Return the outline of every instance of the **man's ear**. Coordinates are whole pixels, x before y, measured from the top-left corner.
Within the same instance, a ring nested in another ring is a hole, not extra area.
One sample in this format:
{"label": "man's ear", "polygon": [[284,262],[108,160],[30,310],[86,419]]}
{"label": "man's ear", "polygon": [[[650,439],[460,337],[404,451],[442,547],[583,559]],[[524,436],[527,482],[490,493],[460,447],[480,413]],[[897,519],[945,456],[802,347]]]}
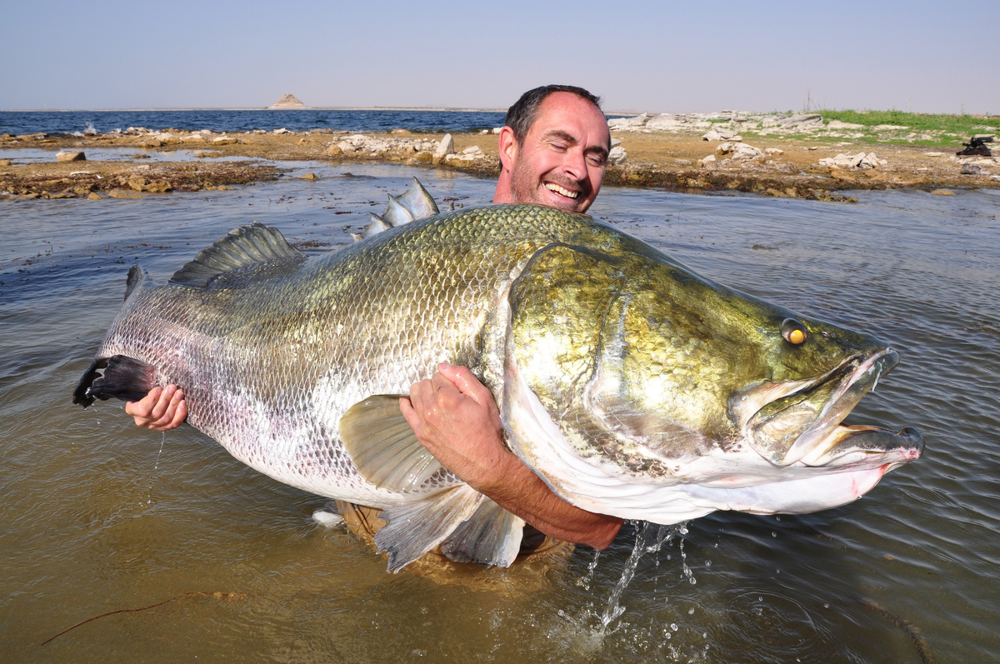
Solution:
{"label": "man's ear", "polygon": [[502,164],[503,170],[511,171],[516,160],[519,147],[513,131],[510,126],[504,126],[499,133],[498,146],[499,156]]}

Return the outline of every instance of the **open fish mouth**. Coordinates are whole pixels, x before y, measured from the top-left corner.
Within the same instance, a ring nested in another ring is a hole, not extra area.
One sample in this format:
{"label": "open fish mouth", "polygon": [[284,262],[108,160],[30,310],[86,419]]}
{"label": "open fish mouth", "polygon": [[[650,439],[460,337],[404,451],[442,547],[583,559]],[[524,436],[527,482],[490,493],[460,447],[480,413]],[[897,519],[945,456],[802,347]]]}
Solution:
{"label": "open fish mouth", "polygon": [[867,356],[853,356],[827,373],[809,380],[788,382],[755,387],[740,396],[741,411],[749,416],[741,421],[744,437],[757,453],[776,466],[786,466],[799,462],[807,466],[887,465],[894,466],[918,458],[923,450],[923,439],[917,430],[909,428],[894,432],[876,427],[842,425],[843,421],[870,390],[898,364],[898,354],[889,347]]}

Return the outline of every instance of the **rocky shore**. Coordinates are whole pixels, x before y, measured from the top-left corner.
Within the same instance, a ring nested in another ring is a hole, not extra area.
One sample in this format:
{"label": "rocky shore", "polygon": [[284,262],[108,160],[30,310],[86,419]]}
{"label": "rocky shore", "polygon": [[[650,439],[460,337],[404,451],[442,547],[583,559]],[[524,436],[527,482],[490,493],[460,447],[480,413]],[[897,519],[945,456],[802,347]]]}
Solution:
{"label": "rocky shore", "polygon": [[[605,182],[610,185],[670,188],[687,191],[741,191],[779,197],[798,197],[823,200],[851,200],[845,190],[907,188],[939,191],[960,188],[1000,188],[1000,165],[994,156],[956,156],[954,147],[931,149],[914,143],[933,139],[960,147],[962,138],[941,132],[917,134],[901,126],[864,127],[834,120],[826,122],[819,114],[753,115],[727,111],[715,114],[667,114],[611,119],[613,149]],[[401,129],[385,134],[353,134],[322,129],[298,133],[284,129],[238,133],[130,128],[124,131],[80,136],[34,134],[18,136],[0,135],[0,150],[9,151],[21,148],[62,149],[61,161],[41,162],[0,159],[0,199],[137,196],[241,185],[282,176],[277,161],[304,161],[393,163],[459,170],[487,178],[498,174],[496,130],[454,135],[413,133]],[[131,161],[83,161],[71,152],[101,148],[136,148]],[[142,164],[143,157],[154,152],[163,153],[155,163]],[[264,161],[215,161],[233,155]],[[174,161],[169,156],[183,149]]]}

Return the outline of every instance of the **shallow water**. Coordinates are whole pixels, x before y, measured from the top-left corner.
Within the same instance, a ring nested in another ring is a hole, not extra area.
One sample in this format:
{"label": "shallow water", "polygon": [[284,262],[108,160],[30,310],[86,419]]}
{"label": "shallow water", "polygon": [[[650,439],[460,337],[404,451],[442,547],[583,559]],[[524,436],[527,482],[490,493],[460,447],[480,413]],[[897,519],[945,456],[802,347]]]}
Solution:
{"label": "shallow water", "polygon": [[[417,174],[442,206],[484,204],[491,196],[493,183],[431,170],[301,164],[322,177],[316,182],[290,179],[231,191],[176,194],[133,200],[20,201],[0,203],[0,485],[3,509],[0,513],[0,641],[7,661],[185,660],[276,661],[481,661],[950,662],[994,661],[1000,651],[1000,592],[995,578],[1000,560],[1000,402],[1000,318],[994,298],[1000,278],[1000,192],[962,192],[953,197],[914,192],[860,192],[857,205],[606,189],[591,212],[666,251],[708,277],[811,315],[876,334],[898,348],[903,362],[857,408],[850,422],[919,427],[926,439],[925,457],[889,474],[870,494],[854,504],[812,515],[767,517],[725,513],[705,517],[635,562],[634,577],[609,606],[632,552],[637,528],[630,525],[599,558],[586,546],[540,576],[525,569],[474,571],[446,584],[408,570],[387,575],[384,560],[341,529],[324,529],[309,518],[326,501],[258,475],[189,426],[165,435],[135,429],[119,402],[100,403],[85,411],[71,404],[71,393],[121,303],[127,267],[138,260],[159,282],[231,227],[256,220],[272,224],[317,254],[351,242],[347,232],[365,226],[361,212],[383,210],[385,191],[400,193]],[[70,626],[109,612],[166,602],[151,609],[103,616],[41,645]],[[641,526],[643,544],[655,549],[655,534]]]}

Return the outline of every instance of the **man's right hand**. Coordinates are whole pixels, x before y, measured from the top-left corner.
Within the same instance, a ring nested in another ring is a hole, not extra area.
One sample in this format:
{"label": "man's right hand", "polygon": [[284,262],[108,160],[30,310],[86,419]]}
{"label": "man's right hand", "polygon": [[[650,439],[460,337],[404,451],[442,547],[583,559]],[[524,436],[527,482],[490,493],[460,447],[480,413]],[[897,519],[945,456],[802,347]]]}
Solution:
{"label": "man's right hand", "polygon": [[185,420],[187,413],[183,393],[176,385],[169,385],[165,388],[155,387],[141,401],[127,402],[125,410],[128,415],[133,416],[136,425],[148,428],[155,431],[166,431],[179,427]]}

